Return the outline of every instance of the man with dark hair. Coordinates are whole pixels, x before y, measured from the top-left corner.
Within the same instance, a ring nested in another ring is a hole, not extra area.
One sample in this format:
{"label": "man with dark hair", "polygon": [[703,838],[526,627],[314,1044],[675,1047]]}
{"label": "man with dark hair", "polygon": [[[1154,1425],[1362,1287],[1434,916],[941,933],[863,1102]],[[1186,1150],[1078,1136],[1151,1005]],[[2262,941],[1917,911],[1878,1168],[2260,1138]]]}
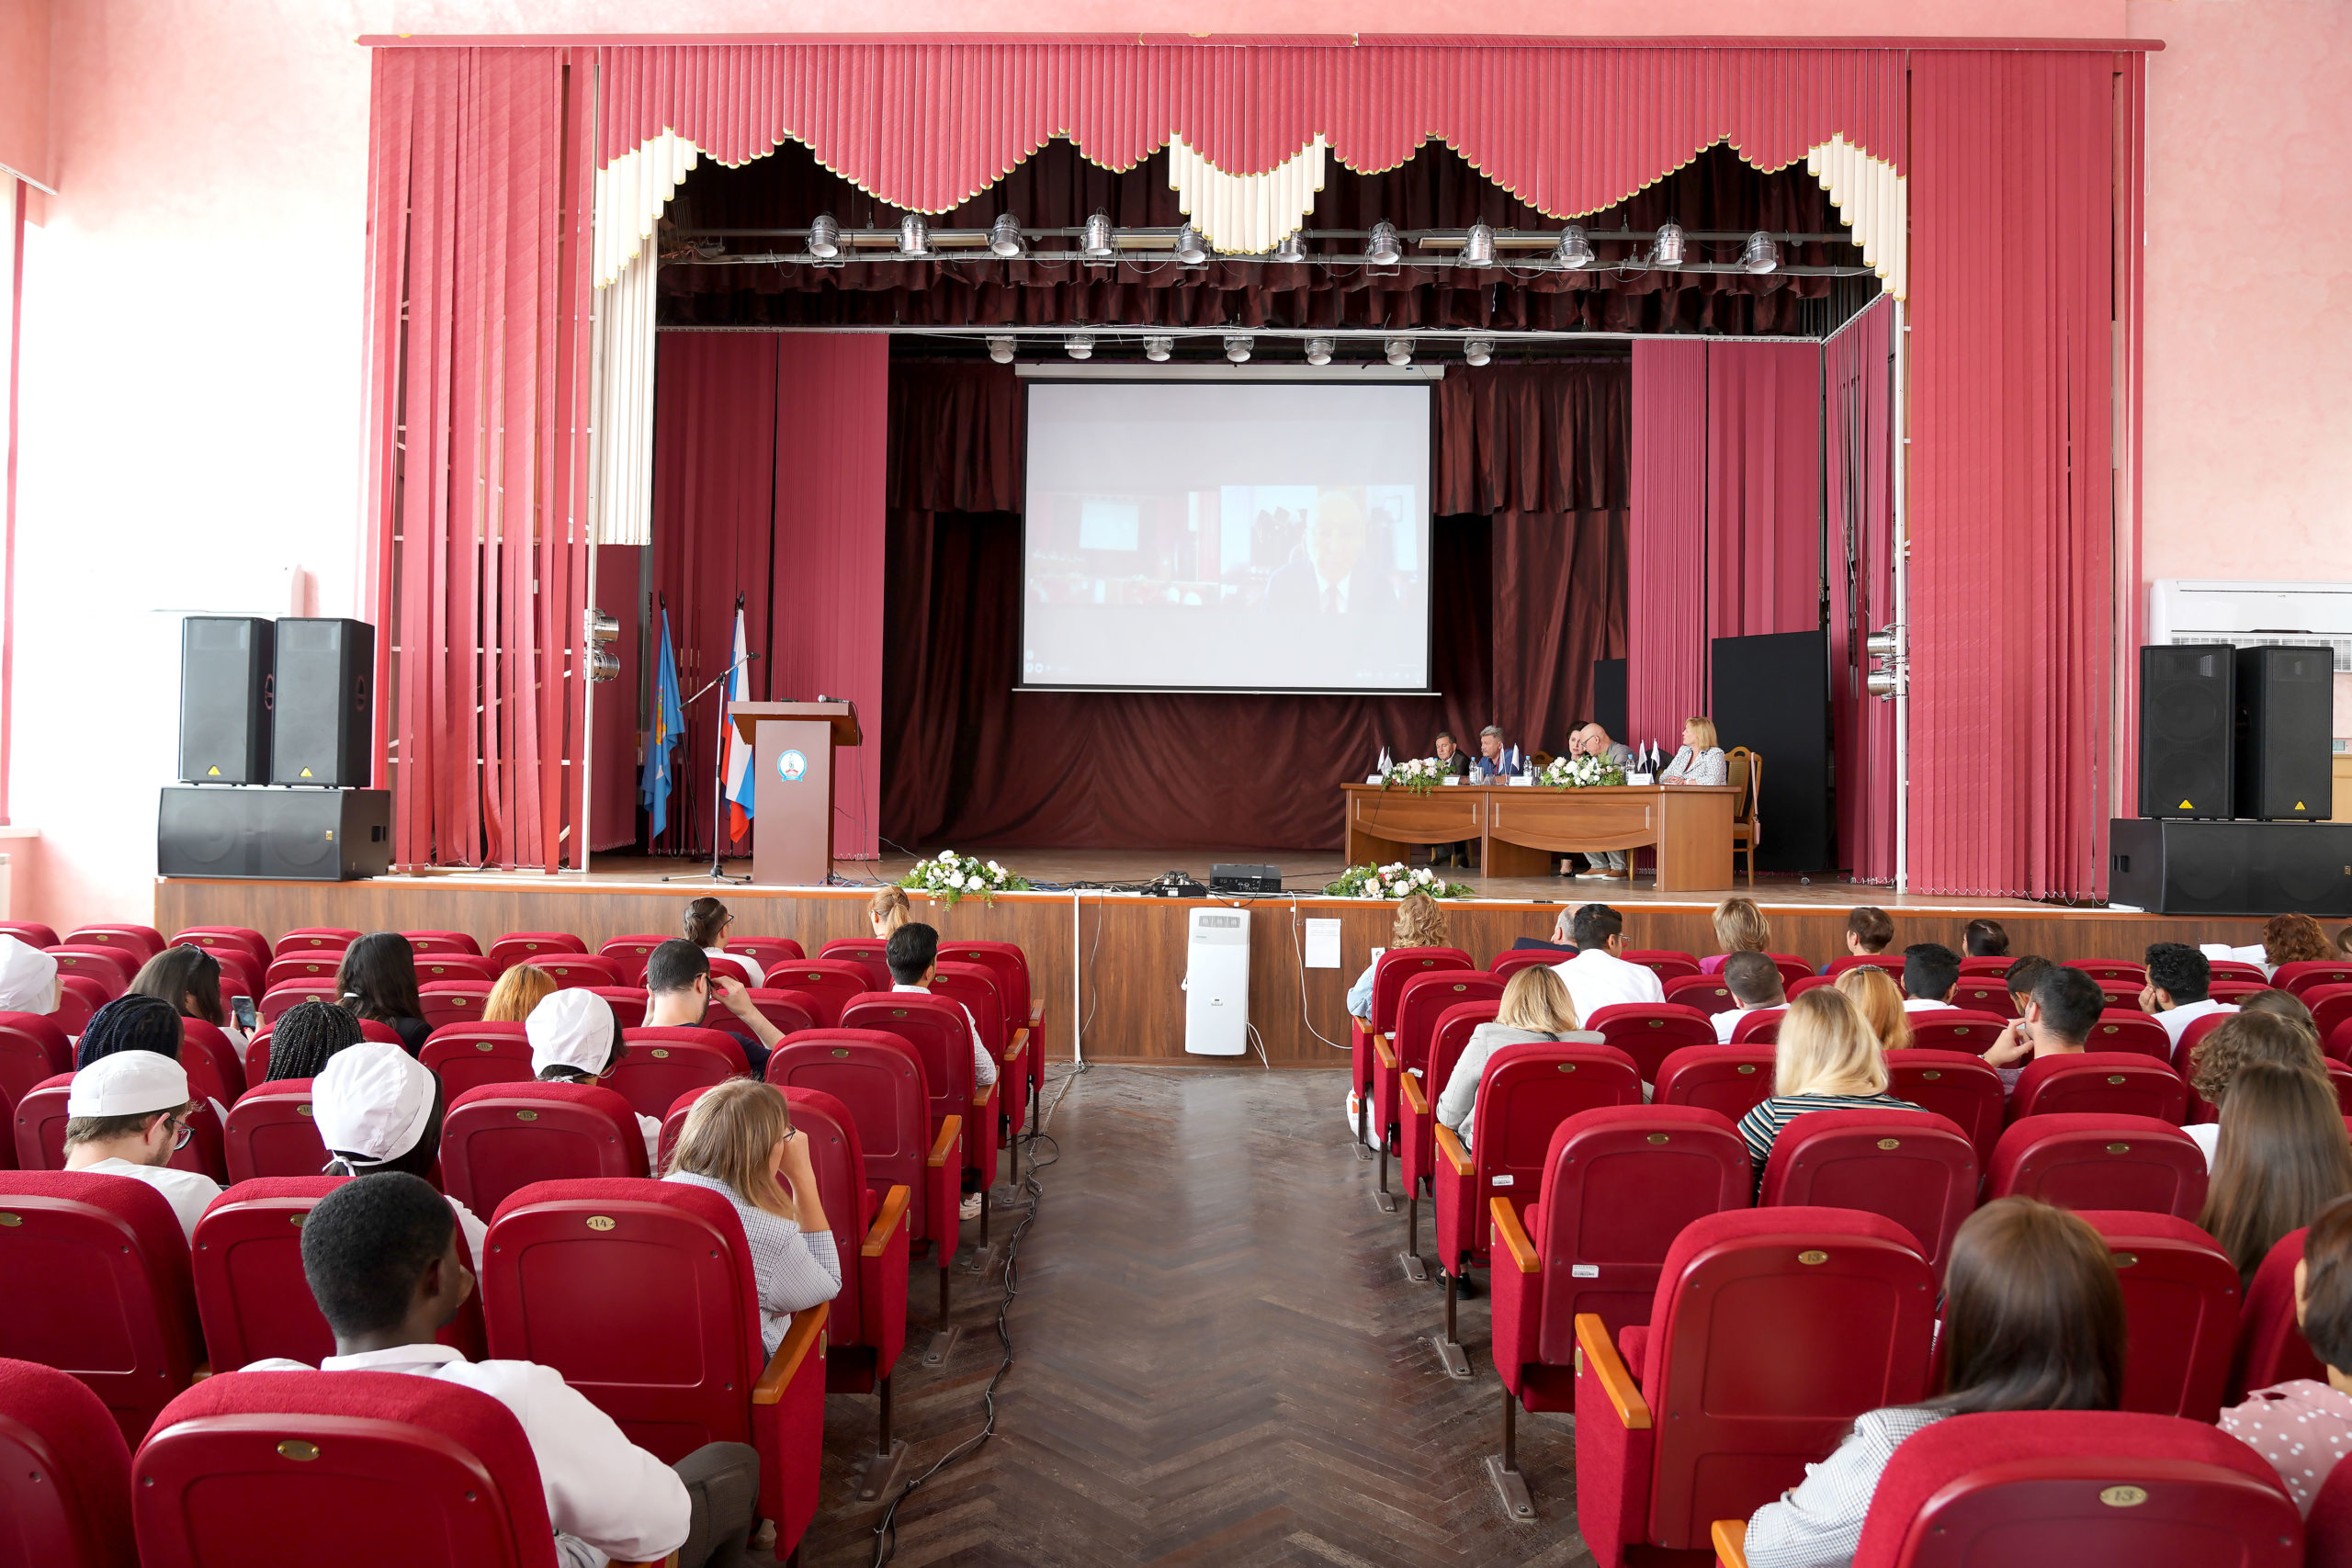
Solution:
{"label": "man with dark hair", "polygon": [[2041,974],[2053,966],[2048,959],[2037,954],[2028,954],[2015,958],[2004,974],[2004,985],[2011,998],[2017,1016],[2022,1017],[2026,1000],[2031,994]]}
{"label": "man with dark hair", "polygon": [[[893,992],[927,992],[936,976],[938,938],[935,929],[922,922],[909,922],[893,932],[887,942],[885,959],[893,977]],[[967,1010],[956,1004],[965,1014],[971,1037],[976,1087],[985,1088],[997,1082],[998,1067],[988,1051]],[[960,1208],[960,1219],[978,1219],[985,1195],[976,1190],[967,1194]]]}
{"label": "man with dark hair", "polygon": [[704,1027],[714,998],[746,1027],[752,1038],[742,1041],[752,1077],[763,1077],[768,1056],[783,1037],[781,1030],[758,1011],[741,982],[729,976],[713,976],[706,951],[686,940],[672,939],[660,943],[649,955],[645,981],[649,1002],[644,1022],[647,1027]]}
{"label": "man with dark hair", "polygon": [[1845,937],[1849,954],[1863,955],[1882,953],[1891,944],[1894,932],[1894,921],[1884,909],[1876,907],[1860,906],[1849,911],[1846,924]]}
{"label": "man with dark hair", "polygon": [[1958,986],[1961,958],[1948,947],[1935,942],[1914,943],[1905,948],[1904,988],[1905,1011],[1912,1012],[1951,1008],[1951,996]]}
{"label": "man with dark hair", "polygon": [[1738,1007],[1713,1014],[1713,1022],[1719,1042],[1729,1043],[1741,1019],[1753,1012],[1783,1010],[1788,1003],[1779,968],[1773,959],[1761,952],[1743,951],[1727,955],[1720,975]]}
{"label": "man with dark hair", "polygon": [[[385,1172],[356,1178],[321,1198],[302,1224],[300,1245],[306,1280],[335,1337],[335,1352],[319,1370],[401,1372],[457,1383],[495,1398],[514,1413],[537,1460],[560,1562],[577,1568],[612,1559],[657,1562],[676,1551],[682,1568],[742,1562],[757,1503],[758,1454],[745,1444],[709,1443],[670,1467],[631,1442],[611,1417],[574,1390],[552,1369],[519,1359],[471,1362],[435,1338],[473,1290],[474,1279],[460,1257],[450,1204],[424,1180],[404,1172]],[[290,1359],[254,1362],[236,1377],[305,1368]]]}
{"label": "man with dark hair", "polygon": [[1663,985],[1654,970],[1622,958],[1623,917],[1609,906],[1596,903],[1577,908],[1569,923],[1569,933],[1577,950],[1574,957],[1553,967],[1567,987],[1579,1021],[1606,1005],[1664,1002]]}
{"label": "man with dark hair", "polygon": [[2153,1014],[2166,1032],[2176,1048],[2188,1022],[2209,1014],[2238,1011],[2236,1005],[2210,1000],[2211,964],[2198,949],[2179,942],[2159,942],[2149,945],[2143,953],[2149,980],[2138,998],[2140,1010]]}
{"label": "man with dark hair", "polygon": [[2086,972],[2044,963],[2033,974],[2022,1007],[2022,1017],[2005,1029],[1983,1057],[2000,1073],[2006,1094],[2013,1092],[2026,1059],[2065,1054],[2080,1054],[2105,1005],[2104,992]]}
{"label": "man with dark hair", "polygon": [[2007,957],[2008,953],[2009,937],[2001,922],[1987,919],[1972,919],[1964,930],[1964,945],[1969,957]]}

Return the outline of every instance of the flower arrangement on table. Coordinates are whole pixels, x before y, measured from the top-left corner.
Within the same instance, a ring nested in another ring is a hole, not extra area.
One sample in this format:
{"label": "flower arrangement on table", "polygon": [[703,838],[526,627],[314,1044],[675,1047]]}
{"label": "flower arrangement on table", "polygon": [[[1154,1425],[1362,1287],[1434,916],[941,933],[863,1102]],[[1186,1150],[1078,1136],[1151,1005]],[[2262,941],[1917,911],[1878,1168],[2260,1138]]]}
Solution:
{"label": "flower arrangement on table", "polygon": [[1425,795],[1441,784],[1445,776],[1447,769],[1434,758],[1412,758],[1397,763],[1382,776],[1383,790],[1395,786],[1403,787],[1417,795]]}
{"label": "flower arrangement on table", "polygon": [[1626,777],[1623,766],[1601,757],[1582,755],[1553,759],[1537,777],[1540,784],[1559,789],[1623,785]]}
{"label": "flower arrangement on table", "polygon": [[1326,896],[1377,899],[1400,899],[1418,892],[1440,898],[1460,898],[1472,897],[1476,890],[1468,884],[1443,882],[1430,869],[1396,863],[1385,866],[1361,865],[1349,867],[1339,879],[1326,886]]}
{"label": "flower arrangement on table", "polygon": [[1030,881],[1011,873],[996,862],[942,850],[935,857],[918,862],[898,885],[912,892],[922,893],[951,907],[965,896],[977,896],[989,902],[1000,892],[1030,890]]}

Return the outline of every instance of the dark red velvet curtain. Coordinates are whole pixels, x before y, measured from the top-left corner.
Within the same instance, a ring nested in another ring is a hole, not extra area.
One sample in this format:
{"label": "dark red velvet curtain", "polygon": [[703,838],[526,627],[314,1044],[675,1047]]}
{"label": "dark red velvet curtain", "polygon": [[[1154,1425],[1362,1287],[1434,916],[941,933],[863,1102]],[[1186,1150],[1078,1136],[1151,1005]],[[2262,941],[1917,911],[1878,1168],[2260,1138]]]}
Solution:
{"label": "dark red velvet curtain", "polygon": [[1894,620],[1890,344],[1893,302],[1881,299],[1824,346],[1823,356],[1827,395],[1827,488],[1831,692],[1837,776],[1838,840],[1843,863],[1858,880],[1890,884],[1894,878],[1895,778],[1893,705],[1866,690],[1871,667],[1863,639]]}
{"label": "dark red velvet curtain", "polygon": [[1010,369],[994,366],[900,362],[893,373],[883,832],[899,845],[1334,849],[1340,832],[1339,784],[1367,772],[1381,748],[1422,755],[1440,728],[1464,738],[1497,721],[1525,745],[1556,750],[1589,700],[1591,661],[1623,649],[1627,369],[1622,362],[1454,370],[1439,385],[1437,518],[1431,541],[1434,698],[1019,693],[1021,395]]}

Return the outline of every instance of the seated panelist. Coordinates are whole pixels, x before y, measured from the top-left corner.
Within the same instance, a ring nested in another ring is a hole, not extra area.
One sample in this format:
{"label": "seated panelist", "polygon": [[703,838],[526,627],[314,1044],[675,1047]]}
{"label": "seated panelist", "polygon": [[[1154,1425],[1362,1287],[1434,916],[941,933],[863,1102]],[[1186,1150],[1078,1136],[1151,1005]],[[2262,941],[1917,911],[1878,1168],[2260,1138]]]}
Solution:
{"label": "seated panelist", "polygon": [[1471,761],[1471,777],[1473,782],[1486,784],[1520,773],[1525,766],[1520,749],[1507,743],[1503,730],[1498,725],[1488,725],[1480,733],[1480,755]]}
{"label": "seated panelist", "polygon": [[1727,760],[1719,744],[1715,727],[1711,718],[1701,715],[1685,720],[1681,747],[1659,777],[1665,784],[1723,785],[1729,782]]}

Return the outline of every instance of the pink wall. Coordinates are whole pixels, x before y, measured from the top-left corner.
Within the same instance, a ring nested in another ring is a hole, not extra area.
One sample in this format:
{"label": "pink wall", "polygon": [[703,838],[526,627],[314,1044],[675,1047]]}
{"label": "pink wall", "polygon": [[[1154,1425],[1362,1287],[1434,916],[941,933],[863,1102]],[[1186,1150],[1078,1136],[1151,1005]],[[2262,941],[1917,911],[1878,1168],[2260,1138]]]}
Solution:
{"label": "pink wall", "polygon": [[54,184],[49,165],[49,148],[51,0],[0,0],[0,164],[44,184]]}

